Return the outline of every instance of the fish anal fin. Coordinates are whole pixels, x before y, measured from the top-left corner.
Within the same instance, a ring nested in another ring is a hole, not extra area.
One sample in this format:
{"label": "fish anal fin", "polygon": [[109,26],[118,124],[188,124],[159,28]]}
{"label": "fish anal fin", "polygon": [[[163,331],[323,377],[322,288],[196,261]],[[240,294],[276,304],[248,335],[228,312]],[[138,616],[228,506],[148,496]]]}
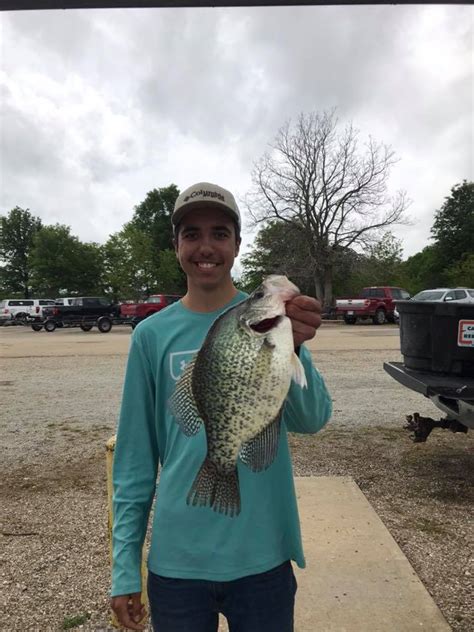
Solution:
{"label": "fish anal fin", "polygon": [[273,462],[276,456],[278,450],[281,422],[281,409],[276,418],[258,434],[250,440],[242,444],[239,454],[240,460],[254,472],[259,472],[268,468]]}
{"label": "fish anal fin", "polygon": [[219,471],[215,463],[206,457],[195,479],[187,497],[187,504],[195,506],[210,506],[215,511],[233,517],[239,515],[241,507],[238,474],[237,468],[233,468],[233,470],[228,472]]}
{"label": "fish anal fin", "polygon": [[304,367],[301,361],[296,353],[293,353],[292,360],[293,370],[292,377],[293,381],[297,384],[302,388],[307,388],[307,381]]}
{"label": "fish anal fin", "polygon": [[199,415],[194,398],[192,390],[192,378],[195,360],[191,360],[187,365],[177,383],[174,391],[169,401],[169,406],[172,413],[184,434],[187,436],[195,435],[200,429],[202,424],[202,420]]}

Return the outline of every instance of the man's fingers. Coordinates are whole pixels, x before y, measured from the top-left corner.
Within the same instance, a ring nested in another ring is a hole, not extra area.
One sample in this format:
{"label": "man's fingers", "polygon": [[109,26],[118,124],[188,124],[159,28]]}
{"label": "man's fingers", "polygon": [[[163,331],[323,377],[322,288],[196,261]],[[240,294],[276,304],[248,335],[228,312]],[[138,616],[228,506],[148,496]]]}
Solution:
{"label": "man's fingers", "polygon": [[313,338],[316,331],[315,327],[309,326],[297,321],[292,320],[292,327],[294,344],[295,348],[300,346],[304,342]]}
{"label": "man's fingers", "polygon": [[140,603],[138,595],[138,604],[142,607],[136,613],[136,600],[133,595],[130,600],[128,596],[112,597],[111,604],[112,609],[115,613],[119,623],[125,628],[140,631],[144,630],[145,626],[136,622],[142,618],[137,616],[141,613],[143,616],[143,607]]}
{"label": "man's fingers", "polygon": [[315,298],[304,295],[298,295],[291,300],[288,304],[290,305],[294,305],[304,310],[307,310],[321,312],[321,303]]}
{"label": "man's fingers", "polygon": [[[287,303],[286,308],[286,313],[291,320],[311,326],[316,329],[321,325],[321,315],[319,303],[312,298],[311,301],[315,301],[316,305],[313,303],[306,303],[306,307],[303,308],[302,306],[292,302]],[[297,297],[300,298],[311,298],[309,297]]]}
{"label": "man's fingers", "polygon": [[291,320],[295,347],[297,347],[307,340],[313,339],[317,329],[321,324],[321,305],[316,299],[303,295],[299,295],[286,304],[286,314]]}
{"label": "man's fingers", "polygon": [[141,602],[140,595],[133,594],[131,599],[130,608],[129,607],[132,619],[137,622],[142,619],[145,613],[144,605]]}

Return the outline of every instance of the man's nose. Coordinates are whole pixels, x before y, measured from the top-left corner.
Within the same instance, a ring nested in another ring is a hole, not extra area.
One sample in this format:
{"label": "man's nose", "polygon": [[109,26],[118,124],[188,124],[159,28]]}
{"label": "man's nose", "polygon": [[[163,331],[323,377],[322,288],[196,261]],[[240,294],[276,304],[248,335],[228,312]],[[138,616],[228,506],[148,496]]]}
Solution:
{"label": "man's nose", "polygon": [[201,255],[206,256],[211,256],[213,253],[213,245],[211,240],[209,237],[203,236],[201,240],[200,241],[199,248]]}

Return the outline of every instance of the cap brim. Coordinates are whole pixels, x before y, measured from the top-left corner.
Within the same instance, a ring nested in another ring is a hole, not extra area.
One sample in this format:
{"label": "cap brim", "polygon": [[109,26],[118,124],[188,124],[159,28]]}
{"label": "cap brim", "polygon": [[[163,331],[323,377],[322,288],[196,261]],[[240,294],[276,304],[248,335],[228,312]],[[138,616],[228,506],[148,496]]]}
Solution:
{"label": "cap brim", "polygon": [[202,208],[217,208],[223,211],[233,219],[240,227],[240,220],[235,211],[230,208],[226,205],[216,200],[211,200],[203,201],[199,200],[194,202],[189,202],[175,211],[172,216],[172,222],[175,226],[181,222],[182,220],[190,211]]}

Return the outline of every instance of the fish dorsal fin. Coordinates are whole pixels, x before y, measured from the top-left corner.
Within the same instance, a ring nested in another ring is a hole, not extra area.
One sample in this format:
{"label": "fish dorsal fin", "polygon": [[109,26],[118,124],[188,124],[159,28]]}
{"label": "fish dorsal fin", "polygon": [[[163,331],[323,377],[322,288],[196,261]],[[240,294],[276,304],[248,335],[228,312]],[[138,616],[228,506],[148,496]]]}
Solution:
{"label": "fish dorsal fin", "polygon": [[184,434],[188,436],[195,435],[200,429],[202,424],[202,420],[199,416],[192,390],[192,376],[195,363],[194,359],[187,364],[183,372],[176,385],[176,387],[169,401],[169,406],[172,413]]}
{"label": "fish dorsal fin", "polygon": [[292,378],[295,382],[297,384],[303,388],[307,387],[307,383],[304,366],[296,353],[293,353],[292,359],[293,371]]}
{"label": "fish dorsal fin", "polygon": [[258,434],[250,440],[242,444],[239,454],[240,460],[254,472],[258,472],[266,469],[273,463],[278,449],[280,433],[282,411],[280,410],[276,418]]}

